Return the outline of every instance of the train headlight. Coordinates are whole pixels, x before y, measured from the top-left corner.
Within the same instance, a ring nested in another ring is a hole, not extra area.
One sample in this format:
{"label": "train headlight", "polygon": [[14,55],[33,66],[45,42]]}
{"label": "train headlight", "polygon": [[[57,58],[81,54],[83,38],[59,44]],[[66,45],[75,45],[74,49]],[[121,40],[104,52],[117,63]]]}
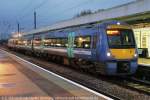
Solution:
{"label": "train headlight", "polygon": [[117,21],[117,25],[120,25],[122,23],[118,22]]}
{"label": "train headlight", "polygon": [[136,53],[135,52],[134,57],[137,57],[139,55]]}
{"label": "train headlight", "polygon": [[107,52],[107,57],[110,57],[111,55],[111,53],[109,52]]}

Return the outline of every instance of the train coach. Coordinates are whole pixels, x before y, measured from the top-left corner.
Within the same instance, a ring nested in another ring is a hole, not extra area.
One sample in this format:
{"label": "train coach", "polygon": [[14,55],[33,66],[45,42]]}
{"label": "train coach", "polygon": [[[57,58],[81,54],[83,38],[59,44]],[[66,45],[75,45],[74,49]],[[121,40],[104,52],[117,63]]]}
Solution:
{"label": "train coach", "polygon": [[134,35],[132,30],[130,26],[123,22],[113,21],[108,21],[106,22],[96,23],[85,25],[66,27],[60,29],[39,31],[39,32],[27,34],[23,34],[21,37],[15,38],[11,38],[8,43],[8,46],[11,48],[28,53],[31,53],[37,56],[47,58],[58,62],[61,63],[69,65],[82,69],[84,69],[95,72],[95,73],[99,73],[107,75],[131,75],[135,73],[137,69],[137,58],[138,58],[136,45]]}

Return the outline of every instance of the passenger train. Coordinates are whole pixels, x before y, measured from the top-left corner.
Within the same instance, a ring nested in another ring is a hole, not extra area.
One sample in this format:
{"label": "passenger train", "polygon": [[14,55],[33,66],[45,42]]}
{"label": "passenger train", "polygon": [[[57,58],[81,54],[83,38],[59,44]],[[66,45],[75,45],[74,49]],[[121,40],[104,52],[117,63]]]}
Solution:
{"label": "passenger train", "polygon": [[89,71],[93,71],[96,73],[100,73],[106,75],[131,75],[135,73],[137,69],[137,60],[138,56],[137,53],[137,49],[133,32],[130,26],[127,24],[123,22],[113,21],[107,21],[105,22],[88,24],[75,26],[66,27],[58,29],[43,30],[35,33],[25,34],[19,37],[14,38],[10,38],[8,43],[8,47],[15,50],[20,51],[27,53],[31,53],[37,56],[47,58],[52,60],[57,61],[66,65],[70,65],[81,69],[88,69]]}

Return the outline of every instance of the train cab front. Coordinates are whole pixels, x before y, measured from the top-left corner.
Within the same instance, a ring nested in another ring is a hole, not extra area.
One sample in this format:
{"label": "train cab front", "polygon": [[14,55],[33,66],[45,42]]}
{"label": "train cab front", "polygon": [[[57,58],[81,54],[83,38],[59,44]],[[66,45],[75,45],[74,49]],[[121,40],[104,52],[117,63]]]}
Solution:
{"label": "train cab front", "polygon": [[107,70],[106,71],[108,75],[130,75],[135,73],[137,69],[137,60],[138,56],[137,52],[136,45],[133,32],[131,28],[123,25],[111,25],[107,27],[106,32],[107,36],[107,40],[108,46],[106,54],[107,58],[106,67]]}

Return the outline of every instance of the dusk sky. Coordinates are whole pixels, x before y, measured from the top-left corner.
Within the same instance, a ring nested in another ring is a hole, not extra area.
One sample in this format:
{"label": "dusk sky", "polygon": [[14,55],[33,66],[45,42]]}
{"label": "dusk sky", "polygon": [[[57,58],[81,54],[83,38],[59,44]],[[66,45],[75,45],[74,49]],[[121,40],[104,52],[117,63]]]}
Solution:
{"label": "dusk sky", "polygon": [[54,23],[64,20],[72,18],[74,16],[84,10],[89,10],[95,11],[99,9],[105,9],[113,7],[119,5],[127,3],[136,0],[0,0],[0,32],[4,34],[13,32],[17,31],[17,22],[19,22],[20,23],[21,31],[28,31],[33,29],[33,12],[36,11],[37,13],[37,28],[53,24]]}

